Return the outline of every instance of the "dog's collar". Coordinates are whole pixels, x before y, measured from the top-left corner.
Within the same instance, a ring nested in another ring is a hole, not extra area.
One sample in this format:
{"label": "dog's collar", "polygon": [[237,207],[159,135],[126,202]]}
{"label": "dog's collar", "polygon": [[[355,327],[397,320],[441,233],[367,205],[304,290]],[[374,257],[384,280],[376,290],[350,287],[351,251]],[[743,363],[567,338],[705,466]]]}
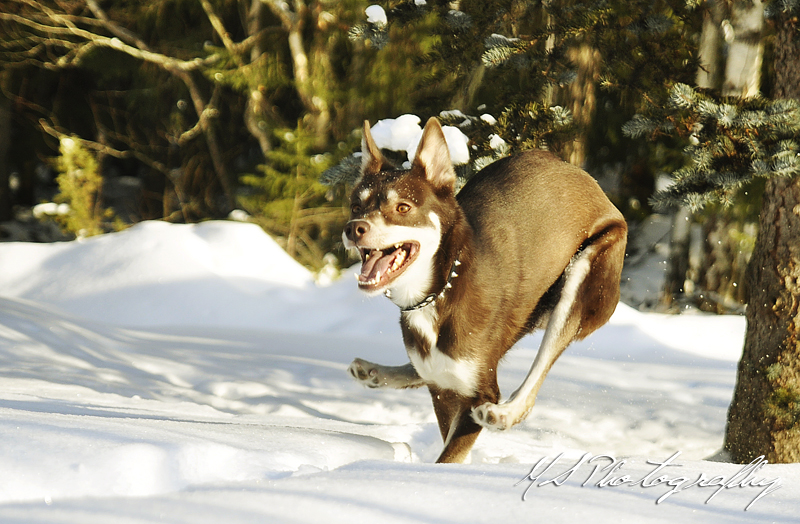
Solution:
{"label": "dog's collar", "polygon": [[[443,297],[447,289],[452,288],[452,283],[453,279],[459,276],[456,270],[456,268],[462,264],[459,259],[460,254],[456,257],[451,266],[446,284],[440,292],[427,295],[423,300],[415,305],[407,307],[401,309],[402,312],[407,312],[419,310],[435,302],[439,298]],[[386,296],[390,298],[390,292],[387,288]]]}

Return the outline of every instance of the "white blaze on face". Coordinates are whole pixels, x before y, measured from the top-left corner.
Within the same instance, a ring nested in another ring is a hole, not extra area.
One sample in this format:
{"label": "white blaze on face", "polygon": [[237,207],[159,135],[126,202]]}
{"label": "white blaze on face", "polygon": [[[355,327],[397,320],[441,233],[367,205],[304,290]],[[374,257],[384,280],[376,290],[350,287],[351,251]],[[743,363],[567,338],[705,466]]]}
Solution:
{"label": "white blaze on face", "polygon": [[[435,213],[431,212],[428,216],[431,221],[431,225],[411,226],[404,226],[387,223],[382,215],[372,216],[366,219],[370,225],[370,230],[361,240],[361,247],[368,246],[375,249],[385,249],[411,242],[416,242],[419,246],[417,257],[385,288],[380,288],[366,292],[371,295],[381,293],[386,289],[390,290],[391,300],[402,308],[419,303],[427,294],[432,282],[433,260],[439,247],[440,241],[441,222]],[[345,248],[350,249],[356,247],[343,232],[343,241]]]}
{"label": "white blaze on face", "polygon": [[387,242],[383,245],[392,245],[399,242],[415,241],[419,243],[419,252],[417,258],[390,284],[391,300],[400,307],[408,307],[419,303],[428,294],[433,278],[433,262],[441,241],[441,222],[438,215],[431,211],[428,216],[432,225],[420,227],[396,226],[387,227]]}

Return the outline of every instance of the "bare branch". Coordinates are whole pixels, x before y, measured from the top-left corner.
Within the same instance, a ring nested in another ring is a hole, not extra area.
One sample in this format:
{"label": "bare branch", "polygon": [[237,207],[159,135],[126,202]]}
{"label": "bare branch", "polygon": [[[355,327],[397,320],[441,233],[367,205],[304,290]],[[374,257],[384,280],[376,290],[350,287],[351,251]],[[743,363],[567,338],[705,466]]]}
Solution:
{"label": "bare branch", "polygon": [[284,28],[288,31],[295,27],[297,20],[297,15],[288,9],[288,5],[285,1],[267,0],[260,0],[265,4],[269,7],[269,8],[281,21]]}
{"label": "bare branch", "polygon": [[[154,169],[168,176],[170,170],[165,165],[134,149],[124,151],[113,148],[107,145],[80,137],[81,143],[88,148],[96,152],[119,158],[135,158]],[[51,125],[46,119],[42,118],[39,123],[43,130],[49,135],[59,140],[65,137],[72,136],[65,130],[57,126]]]}
{"label": "bare branch", "polygon": [[242,63],[241,58],[238,53],[237,47],[231,39],[222,22],[213,9],[213,8],[208,0],[199,0],[206,14],[214,29],[220,37],[224,46],[231,54],[240,66]]}
{"label": "bare branch", "polygon": [[86,0],[87,5],[91,11],[107,30],[122,40],[128,42],[145,51],[149,51],[149,46],[135,34],[113,22],[95,0]]}
{"label": "bare branch", "polygon": [[201,113],[197,123],[191,128],[181,134],[176,141],[177,144],[181,146],[195,138],[205,131],[210,120],[219,116],[219,111],[209,104]]}
{"label": "bare branch", "polygon": [[[83,39],[85,43],[62,40],[56,41],[67,49],[73,49],[84,46],[89,43],[123,52],[135,58],[155,64],[169,70],[188,71],[197,70],[218,61],[219,57],[215,55],[205,58],[197,58],[187,61],[178,59],[127,44],[118,37],[106,37],[78,27],[64,16],[53,13],[47,9],[48,18],[58,25],[47,25],[10,13],[0,13],[0,19],[14,22],[28,27],[38,32],[50,35],[71,35]],[[62,61],[63,65],[73,64],[72,60]]]}

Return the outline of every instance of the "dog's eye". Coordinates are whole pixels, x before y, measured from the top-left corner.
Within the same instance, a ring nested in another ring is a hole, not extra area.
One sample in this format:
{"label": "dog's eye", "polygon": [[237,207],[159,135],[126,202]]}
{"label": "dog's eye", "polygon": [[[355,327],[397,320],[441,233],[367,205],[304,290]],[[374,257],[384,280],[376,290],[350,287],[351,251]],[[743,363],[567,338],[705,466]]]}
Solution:
{"label": "dog's eye", "polygon": [[350,210],[353,215],[361,213],[362,209],[360,205],[354,204],[353,203]]}
{"label": "dog's eye", "polygon": [[411,210],[411,206],[409,204],[405,203],[399,203],[396,208],[399,213],[406,213]]}

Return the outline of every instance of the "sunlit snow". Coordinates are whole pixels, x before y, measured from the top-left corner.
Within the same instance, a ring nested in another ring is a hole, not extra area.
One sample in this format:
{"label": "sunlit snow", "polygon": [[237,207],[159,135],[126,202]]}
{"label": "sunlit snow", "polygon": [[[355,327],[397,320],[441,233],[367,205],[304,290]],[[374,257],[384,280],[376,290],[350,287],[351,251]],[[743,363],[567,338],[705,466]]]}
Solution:
{"label": "sunlit snow", "polygon": [[[706,504],[715,489],[694,487],[655,504],[671,487],[609,486],[581,485],[592,469],[587,465],[562,485],[532,486],[525,478],[540,459],[564,453],[559,463],[540,482],[564,472],[585,453],[627,460],[617,472],[639,480],[677,451],[681,455],[665,472],[669,478],[733,477],[742,466],[702,460],[720,449],[745,329],[741,316],[666,316],[641,313],[621,304],[609,324],[565,353],[552,370],[528,419],[507,433],[481,433],[469,465],[434,465],[442,444],[426,390],[369,390],[355,384],[345,371],[353,356],[392,365],[406,362],[394,306],[383,297],[365,298],[348,277],[321,288],[311,273],[288,257],[266,234],[252,224],[212,221],[190,226],[147,221],[122,232],[72,242],[48,244],[0,243],[0,522],[370,522],[393,523],[444,522],[795,522],[800,511],[800,465],[766,465],[754,478],[779,478],[782,488],[745,508],[763,488],[725,489]],[[500,366],[501,387],[506,396],[521,382],[536,352],[541,334],[524,338]]]}

